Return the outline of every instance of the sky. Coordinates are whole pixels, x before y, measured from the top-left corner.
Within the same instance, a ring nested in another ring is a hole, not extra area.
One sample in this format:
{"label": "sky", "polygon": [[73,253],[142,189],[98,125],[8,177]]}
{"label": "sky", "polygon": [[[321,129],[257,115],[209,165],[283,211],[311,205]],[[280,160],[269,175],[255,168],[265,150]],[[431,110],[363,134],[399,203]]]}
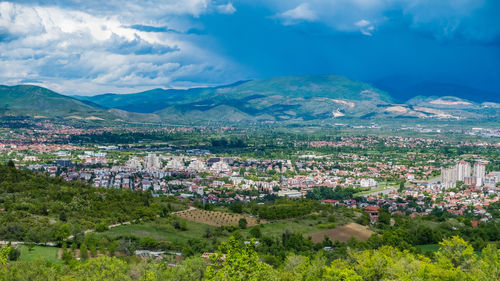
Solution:
{"label": "sky", "polygon": [[109,0],[18,0],[0,2],[0,84],[36,84],[64,94],[79,95],[91,95],[105,93],[130,93],[155,88],[181,88],[227,84],[242,80],[294,75],[336,74],[367,82],[388,81],[411,83],[422,81],[456,84],[500,94],[500,1],[494,0],[235,0],[129,0],[125,1]]}

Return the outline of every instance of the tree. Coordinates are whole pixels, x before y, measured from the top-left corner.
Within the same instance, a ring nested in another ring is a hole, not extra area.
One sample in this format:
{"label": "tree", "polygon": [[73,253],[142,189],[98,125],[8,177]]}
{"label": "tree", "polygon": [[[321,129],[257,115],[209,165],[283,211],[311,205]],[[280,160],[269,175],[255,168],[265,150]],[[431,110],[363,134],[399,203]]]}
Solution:
{"label": "tree", "polygon": [[362,252],[356,253],[351,254],[354,261],[353,266],[356,272],[363,277],[363,280],[384,280],[388,277],[388,273],[387,268],[392,260],[386,255],[398,251],[392,247],[388,246],[383,246],[376,251],[372,250],[366,250]]}
{"label": "tree", "polygon": [[90,255],[93,257],[97,257],[97,249],[95,243],[91,243],[93,244],[90,244],[89,249],[90,251]]}
{"label": "tree", "polygon": [[25,245],[28,247],[28,251],[31,252],[34,250],[35,244],[36,243],[30,242],[29,242]]}
{"label": "tree", "polygon": [[449,239],[445,239],[439,243],[441,246],[436,255],[438,260],[442,264],[446,264],[451,263],[454,267],[458,267],[465,271],[469,271],[476,260],[476,255],[475,255],[473,247],[461,238],[457,236],[454,236]]}
{"label": "tree", "polygon": [[366,211],[362,211],[361,214],[361,216],[355,221],[358,223],[362,225],[369,225],[370,223],[370,219],[369,215]]}
{"label": "tree", "polygon": [[337,259],[331,263],[330,267],[326,267],[322,277],[323,280],[334,281],[359,281],[363,280],[361,276],[357,274],[357,273],[347,262]]}
{"label": "tree", "polygon": [[55,237],[56,241],[62,241],[68,237],[71,233],[71,228],[69,224],[67,223],[65,223],[60,225],[55,234]]}
{"label": "tree", "polygon": [[299,255],[291,254],[286,257],[286,258],[280,274],[278,280],[305,280],[310,281],[317,280],[321,280],[325,269],[325,263],[326,259],[320,254],[315,255],[315,257],[311,259],[307,257]]}
{"label": "tree", "polygon": [[492,244],[490,244],[482,250],[481,258],[477,264],[473,269],[473,271],[478,278],[478,280],[486,280],[490,281],[496,280],[500,280],[500,249],[498,249]]}
{"label": "tree", "polygon": [[405,188],[405,182],[404,180],[400,182],[398,192],[403,192]]}
{"label": "tree", "polygon": [[188,230],[187,224],[185,220],[180,220],[179,225],[179,229],[182,231],[184,231]]}
{"label": "tree", "polygon": [[80,246],[80,258],[81,260],[85,260],[88,259],[88,251],[87,247],[85,243],[82,243]]}
{"label": "tree", "polygon": [[103,232],[107,230],[108,230],[108,226],[105,224],[107,223],[101,222],[97,224],[96,227],[96,231],[99,232]]}
{"label": "tree", "polygon": [[9,264],[8,269],[2,273],[2,268],[0,265],[0,280],[14,280],[18,281],[41,280],[61,280],[61,272],[58,266],[54,265],[55,264],[39,259],[32,261],[17,261],[14,263]]}
{"label": "tree", "polygon": [[391,216],[389,212],[386,210],[381,208],[380,210],[379,208],[379,215],[378,217],[379,223],[388,226],[390,224],[390,220]]}
{"label": "tree", "polygon": [[68,243],[64,242],[62,244],[62,253],[61,258],[65,264],[69,264],[73,259],[73,255],[72,254],[67,248],[67,244]]}
{"label": "tree", "polygon": [[211,229],[207,227],[206,229],[205,227],[205,233],[204,237],[208,239],[209,238],[211,237],[212,233]]}
{"label": "tree", "polygon": [[110,256],[114,256],[116,251],[118,247],[118,242],[115,240],[108,244],[108,251]]}
{"label": "tree", "polygon": [[128,275],[129,267],[126,262],[116,258],[102,257],[89,260],[83,263],[77,267],[73,274],[75,279],[85,281],[101,280],[112,281],[122,281],[131,280],[130,276]]}
{"label": "tree", "polygon": [[140,243],[139,243],[142,248],[150,249],[154,249],[158,246],[158,242],[154,238],[150,237],[143,237],[142,239],[141,237]]}
{"label": "tree", "polygon": [[100,253],[105,255],[106,254],[106,250],[109,243],[108,239],[105,237],[103,237],[99,240],[98,245],[98,246]]}
{"label": "tree", "polygon": [[2,267],[6,266],[11,249],[11,247],[3,247],[1,248],[0,249],[0,267]]}
{"label": "tree", "polygon": [[19,258],[21,254],[21,251],[17,248],[11,248],[11,250],[9,254],[8,259],[11,261],[17,261]]}
{"label": "tree", "polygon": [[230,237],[228,241],[221,243],[217,252],[210,257],[212,263],[207,269],[205,273],[207,280],[248,280],[252,281],[263,280],[273,280],[275,273],[271,266],[268,265],[259,261],[259,258],[255,250],[255,240],[252,239],[249,244],[243,245],[233,237]]}
{"label": "tree", "polygon": [[252,237],[257,238],[261,238],[262,236],[261,227],[258,225],[256,226],[252,228],[251,228],[249,232]]}
{"label": "tree", "polygon": [[242,213],[243,211],[243,204],[240,202],[236,202],[232,204],[229,207],[230,210],[236,213]]}
{"label": "tree", "polygon": [[65,212],[63,211],[62,211],[59,216],[59,220],[63,222],[66,222],[67,220],[67,216]]}
{"label": "tree", "polygon": [[190,281],[203,280],[205,272],[207,265],[202,257],[190,257],[173,267],[169,267],[164,271],[161,267],[156,273],[156,280],[167,280]]}
{"label": "tree", "polygon": [[245,218],[241,218],[241,220],[240,218],[238,224],[241,229],[245,229],[247,228],[247,224],[248,224],[246,219]]}

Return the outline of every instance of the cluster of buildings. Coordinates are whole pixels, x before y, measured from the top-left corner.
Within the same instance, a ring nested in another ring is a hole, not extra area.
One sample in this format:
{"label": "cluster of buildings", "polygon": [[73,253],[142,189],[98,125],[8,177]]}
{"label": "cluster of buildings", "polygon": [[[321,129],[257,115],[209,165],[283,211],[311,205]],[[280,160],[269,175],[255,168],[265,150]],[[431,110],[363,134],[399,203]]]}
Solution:
{"label": "cluster of buildings", "polygon": [[[450,163],[450,156],[437,153],[416,152],[420,148],[431,149],[451,145],[440,139],[413,137],[338,136],[334,140],[290,142],[298,147],[306,147],[304,155],[295,154],[286,159],[252,159],[237,157],[221,157],[204,150],[174,151],[155,153],[145,147],[128,146],[127,150],[116,146],[88,148],[84,146],[64,144],[64,140],[72,136],[91,134],[103,134],[117,128],[84,129],[61,125],[56,126],[42,121],[31,129],[1,132],[0,153],[33,170],[43,170],[52,176],[60,176],[69,181],[78,180],[103,188],[118,188],[152,192],[155,196],[170,195],[186,198],[206,199],[210,203],[255,200],[270,195],[292,198],[304,197],[308,191],[321,186],[336,188],[358,187],[371,193],[366,196],[366,202],[351,200],[325,200],[332,204],[355,208],[368,208],[373,222],[377,220],[377,207],[388,207],[391,213],[402,213],[413,216],[429,214],[435,208],[457,214],[469,212],[488,219],[487,206],[499,198],[500,172],[486,172],[487,161],[480,160],[458,161],[450,168],[442,168],[435,163]],[[398,190],[399,185],[379,195],[382,184],[387,181],[394,182],[406,181],[411,183],[404,186],[403,190]],[[498,149],[500,145],[479,141],[471,142],[456,142],[456,146],[493,147]],[[389,153],[364,153],[368,150],[388,149],[410,151],[396,156]],[[147,131],[161,133],[179,131],[189,133],[193,128],[160,128]],[[138,128],[122,128],[128,133],[143,132]],[[313,154],[311,150],[327,151],[321,155]],[[479,133],[492,133],[482,130],[472,130]],[[229,127],[220,130],[234,130]],[[437,177],[440,181],[432,181]]]}
{"label": "cluster of buildings", "polygon": [[[440,171],[432,166],[418,165],[409,167],[402,164],[382,163],[371,160],[366,156],[352,154],[338,154],[339,161],[326,158],[297,157],[299,160],[272,160],[244,159],[237,157],[178,155],[150,153],[142,156],[131,156],[127,161],[103,167],[76,166],[69,160],[62,159],[48,165],[29,165],[30,169],[43,169],[53,176],[59,175],[69,181],[76,180],[87,182],[96,187],[129,189],[139,191],[151,191],[155,196],[169,195],[181,198],[196,198],[212,203],[255,200],[270,195],[292,198],[302,198],[315,187],[324,186],[332,188],[341,187],[360,187],[374,191],[366,196],[366,201],[346,200],[325,200],[323,202],[350,208],[368,208],[372,222],[377,220],[376,209],[380,207],[388,208],[391,213],[418,216],[430,214],[434,208],[458,215],[469,213],[487,220],[491,217],[487,211],[488,205],[499,200],[500,188],[496,186],[500,179],[500,172],[486,173],[486,161],[477,161],[472,165],[466,161],[458,161],[452,168],[443,168],[440,182],[432,179],[415,181],[403,189],[393,188],[381,194],[376,188],[382,175],[397,175],[401,178],[408,179],[409,175],[424,175],[428,178],[432,171]],[[106,158],[106,153],[85,151],[78,158],[82,161],[88,158],[101,157]],[[459,181],[465,184],[460,188],[454,188]],[[359,168],[361,162],[366,165]]]}
{"label": "cluster of buildings", "polygon": [[457,183],[459,182],[464,185],[469,186],[475,186],[479,187],[484,186],[491,188],[495,188],[497,183],[500,182],[500,172],[493,172],[486,174],[486,166],[489,162],[480,160],[475,162],[473,166],[467,161],[461,160],[456,163],[456,165],[448,168],[441,168],[441,184],[446,188],[453,188],[457,187]]}

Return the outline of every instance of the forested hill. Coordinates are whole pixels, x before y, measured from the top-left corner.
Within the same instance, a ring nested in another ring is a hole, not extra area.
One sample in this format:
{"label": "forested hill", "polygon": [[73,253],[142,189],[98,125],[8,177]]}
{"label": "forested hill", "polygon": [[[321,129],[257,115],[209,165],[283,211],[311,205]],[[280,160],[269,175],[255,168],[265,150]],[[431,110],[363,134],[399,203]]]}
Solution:
{"label": "forested hill", "polygon": [[67,182],[60,178],[51,178],[42,174],[29,172],[4,165],[0,165],[0,240],[27,241],[40,243],[49,241],[58,242],[73,234],[77,234],[89,229],[95,229],[101,222],[106,226],[111,224],[128,221],[147,220],[158,215],[167,215],[172,206],[167,197],[153,198],[149,192],[140,193],[127,190],[113,189],[98,189],[79,182]]}

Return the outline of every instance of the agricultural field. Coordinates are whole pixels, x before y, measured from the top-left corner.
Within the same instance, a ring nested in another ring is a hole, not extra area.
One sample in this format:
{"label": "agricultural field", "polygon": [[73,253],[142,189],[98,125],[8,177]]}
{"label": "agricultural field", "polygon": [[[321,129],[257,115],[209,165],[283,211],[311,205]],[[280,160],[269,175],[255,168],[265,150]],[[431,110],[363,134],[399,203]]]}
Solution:
{"label": "agricultural field", "polygon": [[59,248],[54,247],[38,246],[34,246],[30,251],[27,245],[19,245],[18,248],[20,250],[21,254],[19,258],[19,260],[26,261],[32,261],[38,259],[48,260],[56,263],[61,261],[57,259],[57,257]]}
{"label": "agricultural field", "polygon": [[263,220],[258,221],[257,218],[250,217],[243,215],[239,214],[235,214],[224,212],[214,211],[210,211],[195,209],[190,209],[184,211],[176,212],[174,215],[180,218],[208,225],[217,226],[223,226],[238,225],[239,220],[243,218],[246,219],[248,226],[254,226],[260,223],[265,223],[265,221]]}
{"label": "agricultural field", "polygon": [[329,237],[331,241],[335,241],[346,242],[349,238],[353,237],[361,241],[366,241],[374,232],[370,230],[367,226],[365,226],[355,223],[348,223],[348,224],[332,229],[306,234],[305,236],[308,237],[310,236],[315,243],[322,242],[325,236]]}

